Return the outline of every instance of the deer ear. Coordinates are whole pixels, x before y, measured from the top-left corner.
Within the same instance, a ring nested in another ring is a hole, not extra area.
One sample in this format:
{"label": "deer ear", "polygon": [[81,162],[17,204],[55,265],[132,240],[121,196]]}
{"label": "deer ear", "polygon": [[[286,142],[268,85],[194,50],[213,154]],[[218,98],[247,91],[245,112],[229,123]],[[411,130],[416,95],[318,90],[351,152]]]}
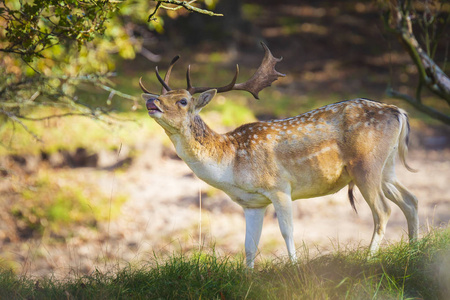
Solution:
{"label": "deer ear", "polygon": [[205,106],[213,99],[217,92],[217,90],[215,89],[210,89],[200,94],[197,100],[196,99],[195,109],[201,110],[199,109],[201,109]]}
{"label": "deer ear", "polygon": [[142,99],[146,101],[152,99],[156,99],[160,96],[159,95],[146,93],[142,93],[141,95]]}

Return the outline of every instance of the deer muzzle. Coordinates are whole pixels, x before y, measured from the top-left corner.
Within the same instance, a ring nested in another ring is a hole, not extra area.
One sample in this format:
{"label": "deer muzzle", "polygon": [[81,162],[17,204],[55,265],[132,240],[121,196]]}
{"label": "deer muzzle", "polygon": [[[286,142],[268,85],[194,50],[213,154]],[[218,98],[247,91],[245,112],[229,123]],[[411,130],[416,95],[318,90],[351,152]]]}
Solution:
{"label": "deer muzzle", "polygon": [[146,107],[150,115],[160,112],[161,114],[162,110],[155,104],[155,101],[158,99],[154,98],[151,98],[146,101]]}

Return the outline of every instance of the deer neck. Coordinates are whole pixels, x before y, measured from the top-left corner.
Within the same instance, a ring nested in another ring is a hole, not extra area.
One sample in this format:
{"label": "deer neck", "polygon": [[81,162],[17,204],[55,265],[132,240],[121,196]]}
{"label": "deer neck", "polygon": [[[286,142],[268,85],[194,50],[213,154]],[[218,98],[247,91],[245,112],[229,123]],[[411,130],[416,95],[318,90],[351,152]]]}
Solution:
{"label": "deer neck", "polygon": [[214,131],[203,121],[199,115],[190,116],[190,117],[184,125],[175,133],[170,133],[166,131],[174,145],[177,153],[186,163],[221,163],[225,157],[231,157],[234,148],[231,141],[224,136]]}

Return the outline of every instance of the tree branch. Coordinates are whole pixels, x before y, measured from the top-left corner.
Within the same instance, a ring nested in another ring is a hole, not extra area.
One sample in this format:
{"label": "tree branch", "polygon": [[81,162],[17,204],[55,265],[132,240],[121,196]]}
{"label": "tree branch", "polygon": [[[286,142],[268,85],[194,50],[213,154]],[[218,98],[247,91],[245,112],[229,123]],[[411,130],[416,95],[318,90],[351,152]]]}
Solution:
{"label": "tree branch", "polygon": [[421,111],[435,119],[436,119],[448,125],[450,125],[450,116],[448,116],[440,112],[433,108],[423,104],[416,99],[406,94],[401,93],[390,88],[386,91],[387,95],[391,97],[406,101],[420,111]]}
{"label": "tree branch", "polygon": [[389,19],[385,18],[385,25],[388,30],[396,35],[416,66],[419,76],[419,81],[416,90],[415,98],[405,94],[390,89],[387,91],[388,95],[405,101],[409,103],[419,110],[436,119],[450,125],[450,117],[422,103],[421,98],[423,87],[426,87],[430,91],[445,101],[450,106],[450,79],[434,61],[429,55],[434,52],[432,43],[437,44],[437,38],[436,31],[432,32],[431,38],[428,31],[431,24],[441,20],[443,30],[444,30],[450,18],[441,19],[436,12],[432,15],[432,19],[427,19],[427,16],[422,16],[422,23],[419,22],[426,35],[425,41],[428,53],[423,50],[416,37],[413,31],[412,20],[421,16],[413,9],[412,0],[406,0],[402,1],[390,0],[387,15]]}
{"label": "tree branch", "polygon": [[420,78],[422,82],[426,85],[429,90],[445,100],[450,104],[450,79],[428,55],[422,49],[414,36],[414,35],[404,32],[402,32],[400,37],[405,47],[410,54],[419,71]]}

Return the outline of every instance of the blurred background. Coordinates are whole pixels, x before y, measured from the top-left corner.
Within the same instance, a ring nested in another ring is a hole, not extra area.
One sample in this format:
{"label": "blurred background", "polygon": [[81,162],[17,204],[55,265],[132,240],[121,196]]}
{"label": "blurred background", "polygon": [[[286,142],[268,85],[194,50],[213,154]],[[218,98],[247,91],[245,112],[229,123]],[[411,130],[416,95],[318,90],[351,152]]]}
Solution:
{"label": "blurred background", "polygon": [[[236,63],[241,67],[238,82],[248,79],[259,65],[264,54],[260,42],[266,43],[275,57],[284,57],[276,68],[286,76],[261,92],[259,101],[245,93],[236,91],[218,95],[202,112],[202,116],[215,131],[224,132],[250,121],[290,117],[327,104],[362,97],[397,105],[409,112],[412,129],[409,164],[420,171],[412,174],[399,166],[398,177],[419,199],[422,233],[436,226],[447,226],[450,219],[450,109],[449,50],[450,42],[449,19],[450,5],[448,1],[279,1],[207,0],[172,4],[149,0],[90,2],[70,1],[1,1],[0,7],[0,265],[21,274],[68,276],[147,260],[175,252],[204,251],[243,256],[245,226],[242,209],[224,194],[200,181],[177,156],[165,133],[147,114],[138,83],[140,76],[148,89],[158,94],[161,88],[154,74],[156,65],[163,74],[174,55],[181,54],[181,60],[175,65],[170,82],[171,88],[184,88],[186,67],[190,64],[193,84],[197,86],[217,86],[226,84],[232,79]],[[353,212],[346,198],[346,190],[333,195],[295,201],[295,241],[301,252],[322,253],[340,247],[368,247],[372,233],[372,216],[361,195],[357,196],[358,215]],[[287,255],[273,208],[268,208],[258,258],[267,259]],[[399,208],[394,207],[385,242],[390,243],[406,237],[406,222]]]}

